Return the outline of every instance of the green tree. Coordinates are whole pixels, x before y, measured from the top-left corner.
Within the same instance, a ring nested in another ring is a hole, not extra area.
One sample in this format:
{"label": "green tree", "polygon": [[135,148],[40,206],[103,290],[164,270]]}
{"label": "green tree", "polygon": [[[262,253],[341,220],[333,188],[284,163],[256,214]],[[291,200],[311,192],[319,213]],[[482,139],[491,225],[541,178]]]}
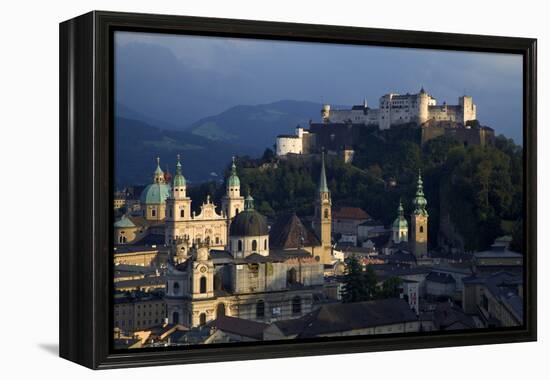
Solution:
{"label": "green tree", "polygon": [[399,297],[400,293],[400,287],[402,283],[401,279],[397,277],[390,277],[383,282],[381,289],[378,293],[378,298],[395,298]]}

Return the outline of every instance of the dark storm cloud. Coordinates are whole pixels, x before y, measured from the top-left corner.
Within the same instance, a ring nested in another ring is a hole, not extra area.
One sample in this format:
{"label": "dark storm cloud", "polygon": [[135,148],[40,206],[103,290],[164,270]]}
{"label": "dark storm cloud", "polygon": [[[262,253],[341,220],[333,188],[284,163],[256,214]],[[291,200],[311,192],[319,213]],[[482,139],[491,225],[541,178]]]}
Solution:
{"label": "dark storm cloud", "polygon": [[173,125],[183,127],[200,118],[221,112],[235,105],[268,103],[283,99],[304,100],[350,105],[360,103],[366,98],[371,106],[377,107],[379,97],[387,92],[414,93],[422,86],[442,103],[456,104],[458,97],[464,94],[473,96],[478,108],[478,117],[481,123],[493,127],[497,131],[521,143],[522,98],[522,56],[499,54],[455,52],[427,50],[252,40],[128,33],[116,33],[116,100],[130,108]]}

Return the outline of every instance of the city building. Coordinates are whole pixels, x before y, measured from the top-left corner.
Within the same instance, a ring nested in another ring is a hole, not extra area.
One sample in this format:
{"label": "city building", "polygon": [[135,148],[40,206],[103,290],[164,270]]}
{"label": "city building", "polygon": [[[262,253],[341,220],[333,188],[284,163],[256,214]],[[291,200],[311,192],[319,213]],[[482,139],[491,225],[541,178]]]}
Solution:
{"label": "city building", "polygon": [[359,335],[370,335],[415,332],[420,331],[420,324],[416,315],[407,302],[401,299],[396,298],[352,303],[336,303],[326,304],[300,318],[286,321],[278,321],[273,323],[264,330],[264,340],[275,340]]}
{"label": "city building", "polygon": [[158,326],[164,323],[166,316],[165,304],[161,293],[136,291],[131,292],[116,292],[114,296],[114,326],[124,332],[131,333],[140,330],[150,329],[154,326]]}
{"label": "city building", "polygon": [[496,273],[476,274],[463,280],[464,286],[462,304],[465,313],[479,316],[483,322],[485,327],[504,327],[519,326],[523,324],[523,279],[520,273],[501,272]]}

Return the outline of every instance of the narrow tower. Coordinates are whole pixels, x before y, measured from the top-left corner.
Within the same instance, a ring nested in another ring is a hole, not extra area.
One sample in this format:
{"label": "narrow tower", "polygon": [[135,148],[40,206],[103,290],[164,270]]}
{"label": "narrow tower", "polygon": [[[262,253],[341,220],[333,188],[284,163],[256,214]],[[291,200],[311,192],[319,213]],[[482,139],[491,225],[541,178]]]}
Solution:
{"label": "narrow tower", "polygon": [[244,198],[240,194],[240,180],[237,174],[236,166],[235,161],[235,157],[233,157],[231,173],[227,180],[226,187],[226,194],[222,200],[222,209],[225,213],[229,221],[235,217],[238,213],[244,209]]}
{"label": "narrow tower", "polygon": [[398,216],[394,221],[392,227],[392,241],[396,244],[403,242],[408,242],[408,224],[404,216],[404,211],[401,200],[400,200],[398,208]]}
{"label": "narrow tower", "polygon": [[321,170],[318,193],[318,197],[315,203],[315,212],[313,224],[314,229],[321,242],[321,254],[314,253],[315,256],[319,256],[321,262],[327,264],[331,262],[332,250],[331,227],[332,222],[331,215],[331,196],[327,184],[325,168],[324,152],[323,151],[322,156]]}
{"label": "narrow tower", "polygon": [[413,213],[411,215],[411,229],[412,235],[411,248],[416,257],[422,257],[427,255],[428,231],[428,213],[426,208],[427,204],[427,201],[424,196],[423,187],[423,183],[420,170],[419,170],[416,195],[413,201],[414,209]]}
{"label": "narrow tower", "polygon": [[186,193],[186,180],[182,173],[182,167],[179,154],[177,157],[176,172],[172,180],[172,185],[170,195],[166,202],[167,211],[165,233],[165,243],[169,245],[178,243],[178,241],[188,239],[188,236],[185,236],[184,227],[185,221],[189,221],[191,218],[191,200]]}

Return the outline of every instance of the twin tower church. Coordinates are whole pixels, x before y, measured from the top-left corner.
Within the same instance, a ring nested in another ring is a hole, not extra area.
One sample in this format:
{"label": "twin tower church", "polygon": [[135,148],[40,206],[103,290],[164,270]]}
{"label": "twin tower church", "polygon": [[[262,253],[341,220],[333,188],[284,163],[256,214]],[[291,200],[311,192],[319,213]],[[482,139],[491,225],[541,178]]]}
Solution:
{"label": "twin tower church", "polygon": [[[305,223],[294,213],[281,214],[270,227],[264,216],[255,209],[254,200],[250,194],[246,198],[241,195],[240,181],[234,160],[226,184],[226,193],[222,199],[220,211],[209,198],[201,205],[199,213],[192,212],[190,199],[187,194],[187,187],[179,156],[174,177],[169,179],[161,169],[158,160],[153,182],[144,189],[140,199],[141,214],[137,216],[125,215],[115,223],[115,237],[119,244],[139,244],[145,234],[164,232],[164,243],[170,249],[165,277],[165,298],[168,322],[193,327],[200,326],[221,316],[230,316],[263,322],[298,318],[313,310],[314,304],[323,294],[325,266],[333,266],[337,261],[333,255],[332,234],[331,193],[327,187],[324,153],[321,158],[321,166],[318,190],[315,199],[315,213],[312,223]],[[421,179],[419,175],[417,193],[414,201],[415,209],[412,216],[412,250],[417,256],[425,255],[427,250],[427,225],[428,217]],[[408,226],[400,203],[398,217],[393,224],[391,241],[395,247],[401,247],[408,240]]]}

